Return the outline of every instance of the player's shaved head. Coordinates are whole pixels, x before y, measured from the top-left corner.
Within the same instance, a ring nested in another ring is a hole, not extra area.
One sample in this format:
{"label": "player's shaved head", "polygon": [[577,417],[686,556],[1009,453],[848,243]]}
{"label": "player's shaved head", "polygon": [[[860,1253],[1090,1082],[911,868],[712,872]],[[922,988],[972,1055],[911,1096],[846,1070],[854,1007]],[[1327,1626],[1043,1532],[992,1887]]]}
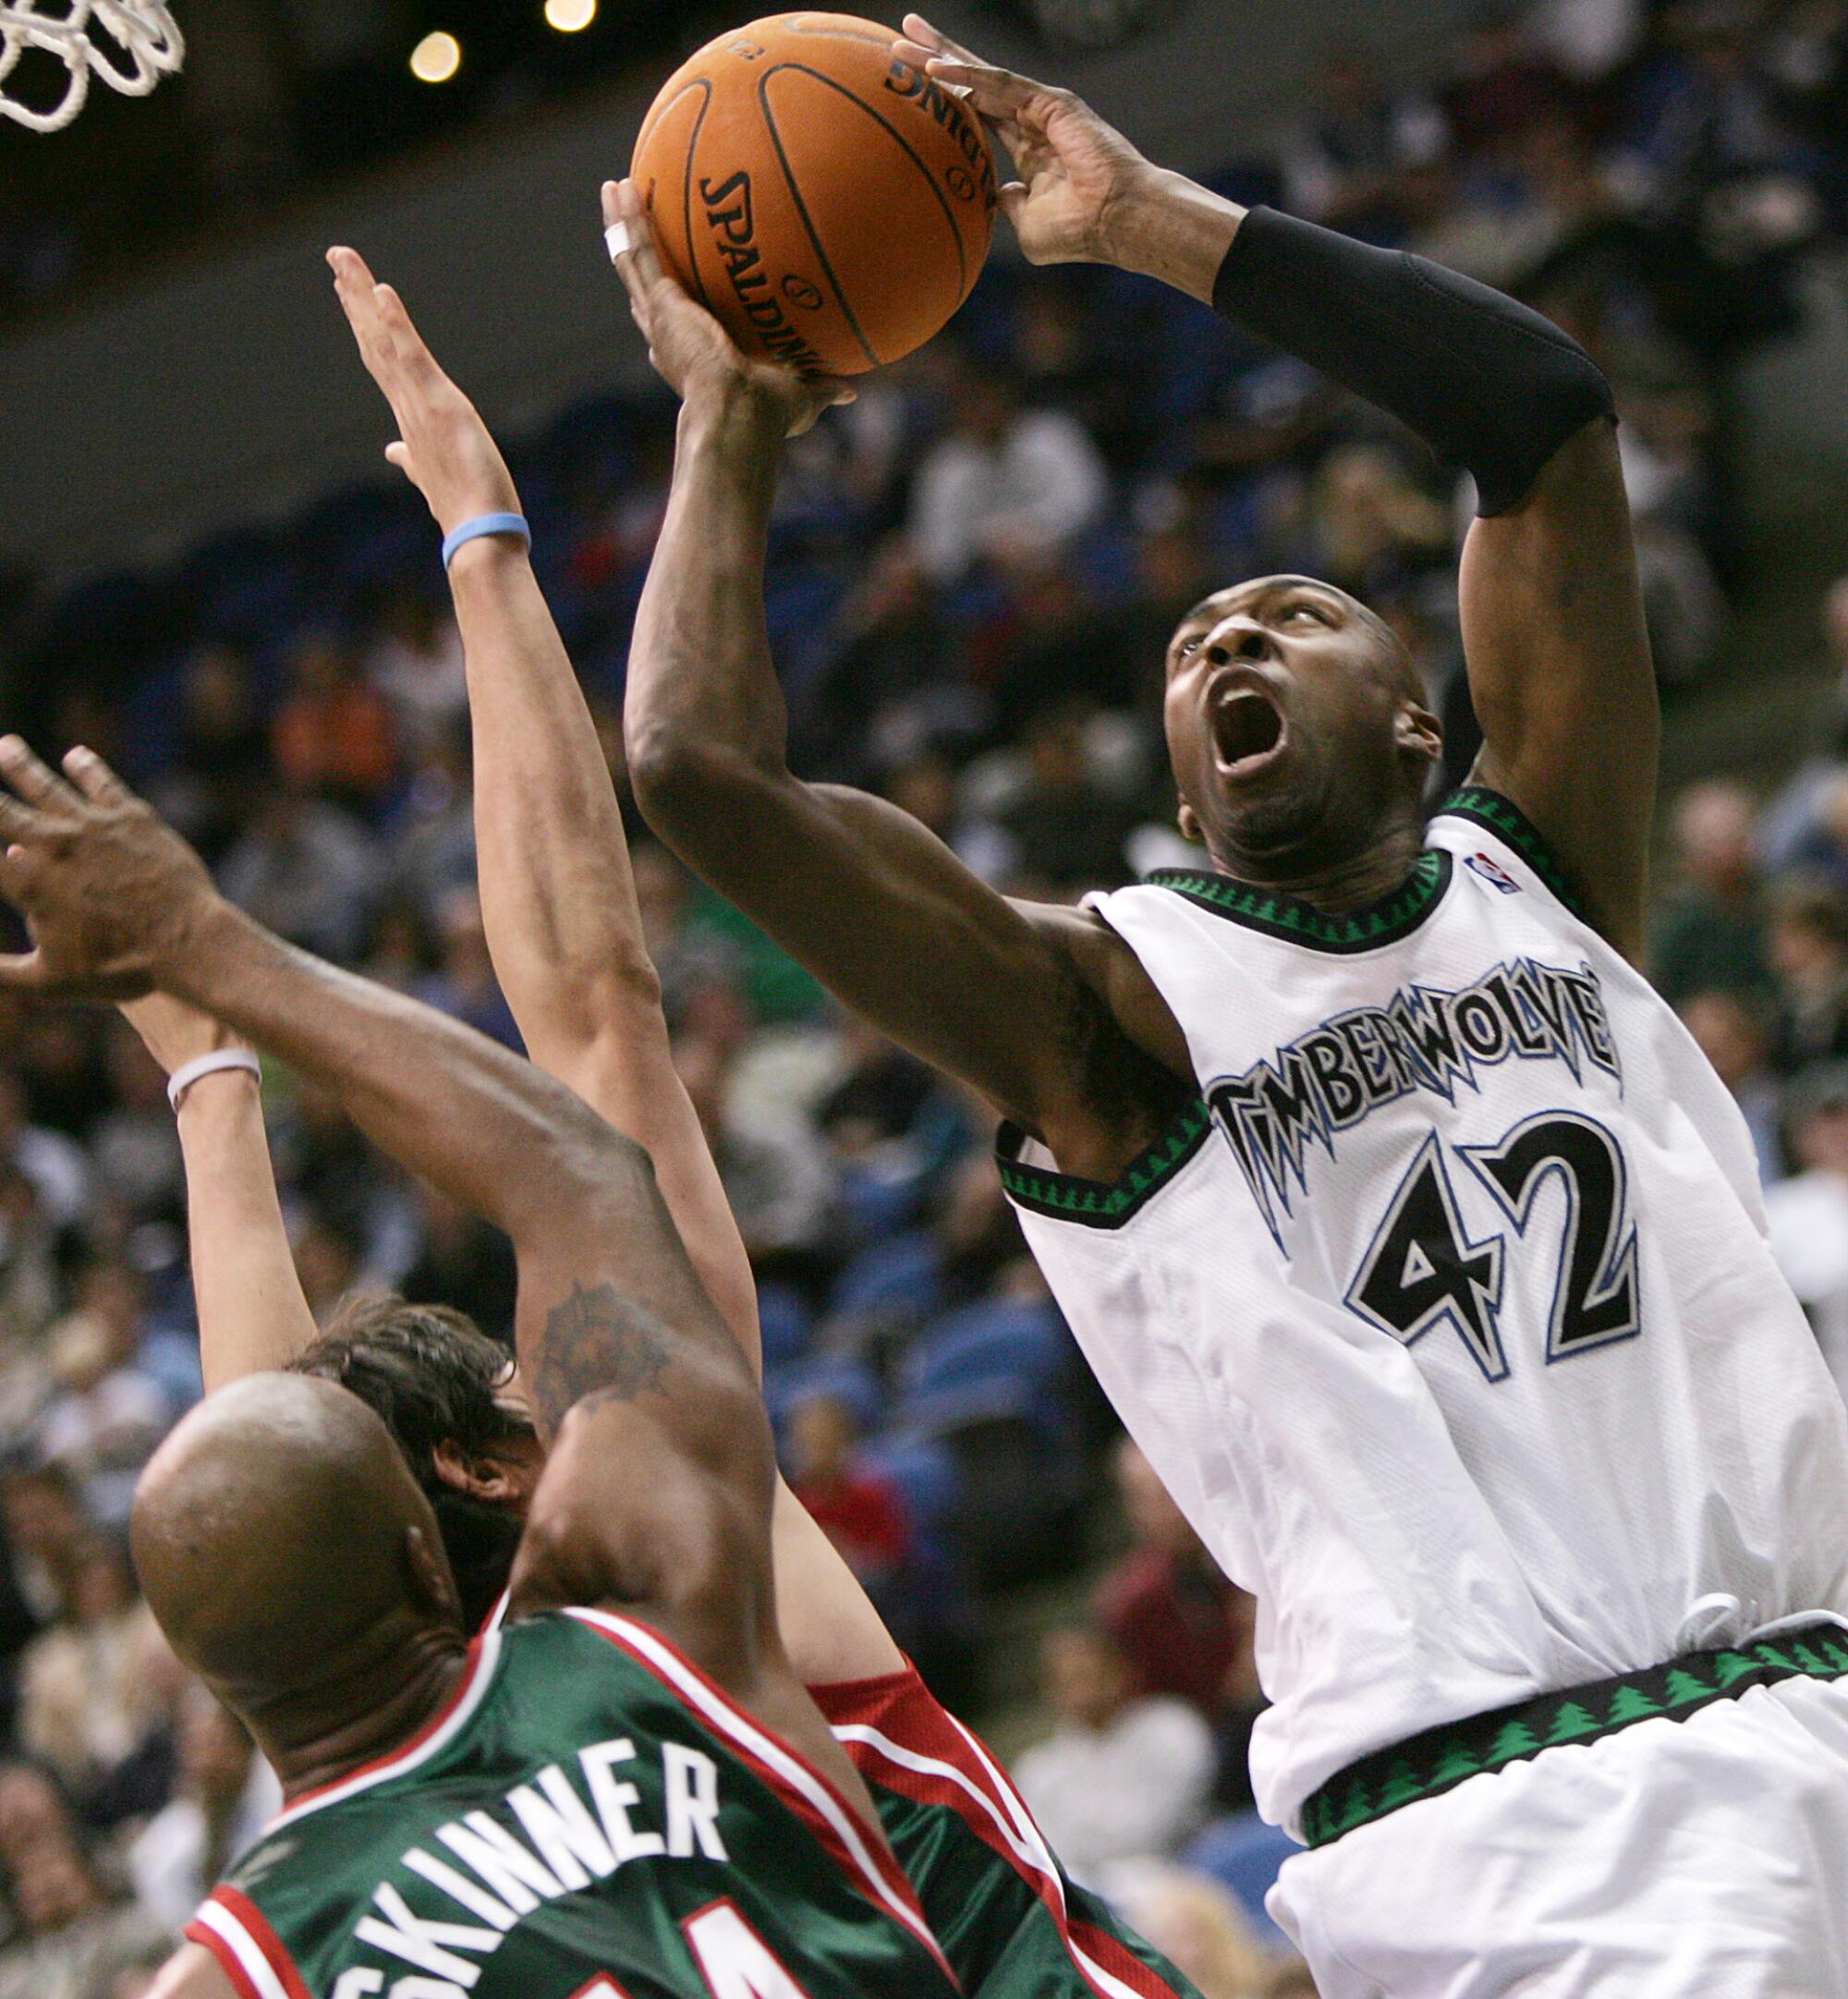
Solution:
{"label": "player's shaved head", "polygon": [[291,1372],[251,1375],[213,1396],[178,1426],[148,1466],[137,1492],[132,1524],[134,1557],[145,1594],[175,1649],[248,1718],[304,1705],[328,1710],[360,1692],[339,1690],[423,1633],[460,1636],[455,1592],[430,1505],[381,1420],[353,1395],[329,1382]]}

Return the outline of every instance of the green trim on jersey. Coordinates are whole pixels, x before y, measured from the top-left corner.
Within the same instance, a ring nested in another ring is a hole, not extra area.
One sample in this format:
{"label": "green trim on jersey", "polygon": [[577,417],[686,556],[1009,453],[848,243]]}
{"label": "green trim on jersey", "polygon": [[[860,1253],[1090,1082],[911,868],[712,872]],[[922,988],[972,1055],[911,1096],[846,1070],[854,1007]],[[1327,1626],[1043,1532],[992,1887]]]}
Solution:
{"label": "green trim on jersey", "polygon": [[1171,889],[1201,907],[1260,933],[1324,953],[1350,955],[1392,945],[1418,929],[1440,904],[1453,874],[1453,858],[1446,849],[1429,848],[1421,854],[1400,886],[1372,905],[1344,914],[1330,914],[1297,897],[1209,872],[1173,869],[1157,871],[1148,878],[1148,884]]}
{"label": "green trim on jersey", "polygon": [[1020,1205],[1055,1218],[1105,1229],[1121,1227],[1198,1152],[1211,1127],[1211,1115],[1204,1100],[1197,1097],[1185,1106],[1169,1128],[1111,1182],[1093,1181],[1050,1168],[1023,1165],[1015,1155],[1024,1137],[1017,1127],[1003,1125],[997,1140],[1001,1176],[1006,1191]]}
{"label": "green trim on jersey", "polygon": [[1831,1680],[1848,1676],[1848,1633],[1830,1620],[1818,1620],[1757,1642],[1687,1654],[1666,1664],[1563,1689],[1438,1726],[1356,1761],[1312,1793],[1303,1808],[1304,1836],[1310,1848],[1324,1846],[1410,1803],[1441,1795],[1470,1777],[1538,1756],[1550,1747],[1599,1740],[1647,1717],[1680,1720],[1720,1700],[1737,1699],[1748,1687],[1771,1685],[1796,1676]]}
{"label": "green trim on jersey", "polygon": [[1502,793],[1473,784],[1457,790],[1440,808],[1436,816],[1460,818],[1488,829],[1515,851],[1560,902],[1582,921],[1591,921],[1587,906],[1576,887],[1571,872],[1521,809]]}

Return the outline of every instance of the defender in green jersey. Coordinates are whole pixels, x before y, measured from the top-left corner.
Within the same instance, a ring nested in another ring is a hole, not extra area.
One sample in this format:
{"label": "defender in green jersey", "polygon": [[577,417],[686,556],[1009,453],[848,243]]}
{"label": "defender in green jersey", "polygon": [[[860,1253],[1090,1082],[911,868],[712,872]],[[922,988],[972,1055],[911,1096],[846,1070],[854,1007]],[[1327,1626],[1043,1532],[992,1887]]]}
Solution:
{"label": "defender in green jersey", "polygon": [[[601,744],[522,549],[484,539],[461,551],[450,573],[467,656],[473,728],[477,837],[484,920],[497,971],[533,1058],[650,1152],[667,1205],[702,1282],[754,1361],[759,1341],[750,1266],[676,1068],[644,943],[623,830]],[[935,1700],[895,1647],[858,1583],[801,1507],[780,1488],[773,1513],[777,1591],[784,1647],[871,1790],[887,1834],[964,1989],[1001,1999],[1194,1999],[1193,1988],[1100,1903],[1067,1880],[994,1758]],[[205,1378],[213,1388],[258,1367],[293,1362],[348,1385],[384,1418],[433,1504],[465,1597],[485,1608],[501,1593],[541,1455],[505,1352],[452,1315],[389,1300],[363,1301],[322,1339],[300,1296],[274,1195],[254,1079],[231,1069],[188,1097],[180,1118]],[[363,357],[391,403],[404,443],[397,454],[445,528],[519,503],[481,418],[439,370],[396,299],[350,251],[330,260]],[[169,1071],[223,1042],[218,1025],[160,995],[128,1011]],[[254,1292],[275,1302],[261,1346],[245,1302]]]}
{"label": "defender in green jersey", "polygon": [[[588,1985],[630,1995],[711,1992],[723,1999],[844,1999],[904,1990],[929,1942],[902,1873],[860,1831],[839,1795],[764,1731],[657,1634],[628,1618],[569,1610],[482,1634],[447,1713],[429,1737],[376,1766],[295,1799],[198,1914],[187,1935],[212,1952],[249,1999],[356,1999],[463,1990],[480,1999],[571,1999]],[[883,1908],[894,1920],[869,1923],[869,1908]]]}
{"label": "defender in green jersey", "polygon": [[259,1372],[212,1396],[174,1431],[142,1476],[131,1527],[141,1586],[176,1651],[244,1721],[279,1776],[290,1810],[157,1987],[164,1999],[930,1999],[959,1990],[884,1842],[864,1786],[791,1668],[778,1633],[770,1528],[774,1452],[756,1379],[690,1264],[645,1153],[542,1071],[430,1008],[296,952],[225,902],[193,852],[87,750],[66,759],[67,783],[10,737],[0,742],[0,888],[26,914],[31,948],[0,962],[0,989],[81,1000],[165,991],[263,1044],[328,1090],[380,1149],[508,1232],[519,1264],[518,1347],[550,1448],[509,1584],[509,1626],[468,1645],[433,1512],[383,1422],[345,1388],[300,1374]]}

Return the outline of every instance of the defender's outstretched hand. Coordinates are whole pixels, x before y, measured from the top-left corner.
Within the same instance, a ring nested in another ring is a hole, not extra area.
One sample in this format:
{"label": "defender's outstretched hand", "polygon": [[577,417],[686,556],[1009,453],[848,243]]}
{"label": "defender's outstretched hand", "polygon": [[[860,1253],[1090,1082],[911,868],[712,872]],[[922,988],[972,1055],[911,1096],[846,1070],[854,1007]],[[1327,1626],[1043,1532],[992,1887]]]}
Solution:
{"label": "defender's outstretched hand", "polygon": [[387,399],[399,428],[400,440],[388,446],[386,456],[419,488],[444,532],[483,515],[520,511],[515,482],[493,439],[474,406],[435,361],[394,286],[377,282],[361,257],[349,248],[334,247],[327,252],[339,297],[367,368]]}
{"label": "defender's outstretched hand", "polygon": [[1024,254],[1036,264],[1073,262],[1124,262],[1125,217],[1156,169],[1133,145],[1073,93],[988,65],[915,14],[908,14],[894,55],[956,91],[993,128],[1023,177],[1000,189],[998,200],[1015,228]]}
{"label": "defender's outstretched hand", "polygon": [[855,401],[856,390],[835,377],[807,378],[782,365],[751,360],[741,351],[717,319],[698,303],[666,269],[657,249],[643,203],[632,181],[604,183],[602,199],[606,227],[622,231],[627,246],[613,249],[614,264],[629,295],[632,317],[647,340],[650,363],[683,400],[742,391],[779,414],[790,437],[808,432],[829,407]]}
{"label": "defender's outstretched hand", "polygon": [[0,738],[0,770],[13,795],[0,793],[0,890],[26,916],[32,949],[0,960],[0,987],[64,999],[125,1000],[146,994],[219,897],[200,858],[90,750],[76,748],[63,761],[68,783],[37,759],[18,737]]}

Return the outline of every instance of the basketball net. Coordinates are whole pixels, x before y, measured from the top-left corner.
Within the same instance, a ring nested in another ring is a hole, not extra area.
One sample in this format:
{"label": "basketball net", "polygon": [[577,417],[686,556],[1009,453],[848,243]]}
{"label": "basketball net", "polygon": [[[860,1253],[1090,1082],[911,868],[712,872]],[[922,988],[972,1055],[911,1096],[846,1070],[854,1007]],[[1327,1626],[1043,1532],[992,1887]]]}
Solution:
{"label": "basketball net", "polygon": [[[180,68],[185,41],[167,6],[160,0],[49,0],[64,8],[57,16],[38,10],[47,0],[0,0],[0,114],[34,131],[52,132],[69,125],[83,108],[92,71],[116,91],[133,97],[149,94],[162,77]],[[11,95],[8,82],[28,50],[42,50],[62,62],[67,73],[63,98],[49,110],[39,111]],[[91,39],[97,30],[110,38],[103,43]]]}

